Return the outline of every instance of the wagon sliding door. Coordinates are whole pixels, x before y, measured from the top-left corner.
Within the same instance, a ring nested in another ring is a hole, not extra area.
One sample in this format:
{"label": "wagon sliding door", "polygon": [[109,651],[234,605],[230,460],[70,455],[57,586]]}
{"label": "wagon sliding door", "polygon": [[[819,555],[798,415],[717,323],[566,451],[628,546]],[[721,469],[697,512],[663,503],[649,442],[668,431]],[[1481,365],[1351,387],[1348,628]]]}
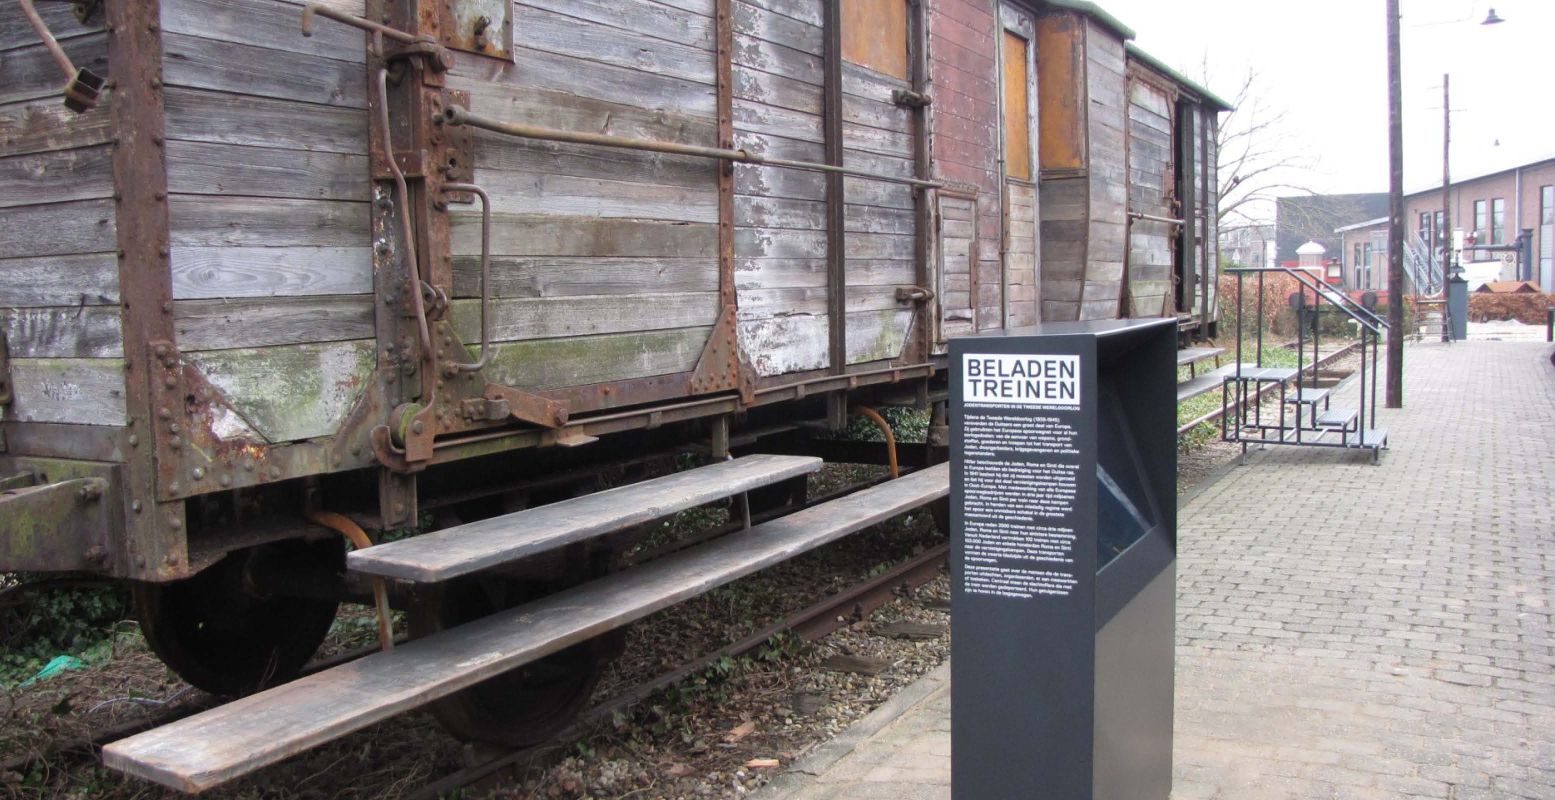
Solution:
{"label": "wagon sliding door", "polygon": [[[720,320],[718,164],[706,159],[477,134],[475,181],[491,193],[495,221],[492,234],[493,338],[497,343],[486,379],[564,398],[574,410],[645,401],[689,392],[688,378]],[[606,3],[519,2],[514,5],[514,63],[463,58],[448,82],[470,92],[471,111],[505,121],[704,146],[719,146],[715,25],[710,1],[703,10],[683,10],[644,0]],[[456,297],[455,314],[467,342],[478,339],[480,214],[473,210],[456,215],[452,230]]]}
{"label": "wagon sliding door", "polygon": [[1169,316],[1178,309],[1178,295],[1186,288],[1191,298],[1192,287],[1185,287],[1185,280],[1191,281],[1192,273],[1183,274],[1184,261],[1174,253],[1181,223],[1167,221],[1178,217],[1177,160],[1174,150],[1174,98],[1163,88],[1135,74],[1129,76],[1127,135],[1129,231],[1123,309],[1129,317]]}
{"label": "wagon sliding door", "polygon": [[1035,24],[1031,15],[1003,3],[1000,8],[1001,26],[999,44],[999,94],[1001,102],[1001,120],[1003,211],[1001,306],[997,318],[1006,327],[1028,325],[1039,321],[1038,220],[1038,198],[1036,140],[1032,133],[1037,129],[1037,109],[1035,85]]}

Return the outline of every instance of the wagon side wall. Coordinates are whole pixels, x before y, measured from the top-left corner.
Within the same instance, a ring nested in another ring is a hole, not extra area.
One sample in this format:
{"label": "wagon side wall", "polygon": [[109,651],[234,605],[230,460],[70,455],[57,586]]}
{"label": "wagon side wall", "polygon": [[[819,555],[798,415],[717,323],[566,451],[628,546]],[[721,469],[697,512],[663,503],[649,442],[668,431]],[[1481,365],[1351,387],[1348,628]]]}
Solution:
{"label": "wagon side wall", "polygon": [[[14,397],[3,418],[8,423],[107,427],[124,425],[126,414],[113,181],[114,93],[106,90],[98,107],[79,115],[65,109],[62,100],[63,75],[15,2],[0,4],[0,168],[0,279],[0,320],[9,354]],[[86,27],[74,18],[70,3],[39,3],[39,11],[75,65],[108,75],[108,36],[99,23]],[[9,429],[13,452],[26,448],[16,430]]]}

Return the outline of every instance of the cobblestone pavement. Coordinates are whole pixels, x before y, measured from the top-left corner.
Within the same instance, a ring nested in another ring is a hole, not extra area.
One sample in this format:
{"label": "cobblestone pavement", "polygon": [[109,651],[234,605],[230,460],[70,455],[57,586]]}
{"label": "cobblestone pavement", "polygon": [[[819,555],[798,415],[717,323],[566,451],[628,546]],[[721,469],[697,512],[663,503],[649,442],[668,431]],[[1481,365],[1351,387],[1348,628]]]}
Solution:
{"label": "cobblestone pavement", "polygon": [[[1288,448],[1259,453],[1186,502],[1179,520],[1179,604],[1175,800],[1272,800],[1278,798],[1555,798],[1555,513],[1555,373],[1548,344],[1502,342],[1411,345],[1406,351],[1405,410],[1381,412],[1394,444],[1376,467],[1363,454]],[[841,756],[818,754],[766,789],[762,799],[949,798],[949,686],[930,687],[916,703]]]}

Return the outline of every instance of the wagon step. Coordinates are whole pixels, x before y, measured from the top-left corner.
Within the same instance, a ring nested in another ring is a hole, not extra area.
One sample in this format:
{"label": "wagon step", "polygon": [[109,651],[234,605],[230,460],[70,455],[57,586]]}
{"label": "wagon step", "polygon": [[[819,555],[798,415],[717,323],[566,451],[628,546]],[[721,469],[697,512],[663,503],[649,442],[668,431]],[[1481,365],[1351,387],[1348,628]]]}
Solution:
{"label": "wagon step", "polygon": [[949,467],[940,464],[561,592],[530,603],[315,674],[106,746],[102,755],[108,767],[188,792],[199,792],[558,651],[692,597],[948,495]]}
{"label": "wagon step", "polygon": [[816,471],[823,464],[820,458],[782,455],[752,455],[633,484],[351,552],[347,558],[347,567],[355,572],[415,582],[439,582],[660,518],[689,508]]}

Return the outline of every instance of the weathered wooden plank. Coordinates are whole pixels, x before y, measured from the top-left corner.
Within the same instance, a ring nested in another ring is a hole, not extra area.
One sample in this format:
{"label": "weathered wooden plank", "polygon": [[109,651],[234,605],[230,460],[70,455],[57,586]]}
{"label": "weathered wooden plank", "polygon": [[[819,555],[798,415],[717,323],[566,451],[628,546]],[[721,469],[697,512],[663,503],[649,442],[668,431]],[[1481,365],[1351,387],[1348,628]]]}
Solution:
{"label": "weathered wooden plank", "polygon": [[826,237],[824,231],[806,231],[752,228],[737,228],[735,248],[737,256],[751,258],[824,258],[826,253]]}
{"label": "weathered wooden plank", "polygon": [[758,454],[721,462],[599,492],[348,553],[347,568],[353,572],[421,583],[441,582],[659,519],[683,510],[817,471],[823,462],[815,457]]}
{"label": "weathered wooden plank", "polygon": [[[677,109],[643,107],[652,97],[639,98],[635,104],[609,101],[517,82],[499,82],[482,77],[462,74],[456,70],[448,79],[448,86],[471,92],[471,111],[502,120],[524,123],[541,122],[549,127],[707,146],[716,144],[717,131],[716,120],[704,115],[682,113]],[[478,158],[485,159],[487,149],[512,140],[478,131]]]}
{"label": "weathered wooden plank", "polygon": [[334,435],[367,382],[376,360],[373,340],[184,353],[201,371],[204,376],[230,400],[235,411],[251,424],[255,431],[273,443]]}
{"label": "weathered wooden plank", "polygon": [[236,95],[190,88],[170,87],[165,92],[167,138],[300,150],[366,155],[368,130],[366,113],[359,109],[303,103],[288,100]]}
{"label": "weathered wooden plank", "polygon": [[19,359],[13,359],[10,365],[13,400],[6,414],[7,421],[62,423],[119,427],[126,422],[124,361],[116,358],[94,359]]}
{"label": "weathered wooden plank", "polygon": [[[6,78],[0,85],[0,104],[52,96],[59,103],[67,80],[49,51],[34,38],[32,45],[17,48],[0,50],[0,74]],[[78,68],[89,69],[99,75],[108,75],[107,33],[97,31],[61,40],[60,45]],[[20,23],[29,35],[33,32],[26,21]]]}
{"label": "weathered wooden plank", "polygon": [[0,259],[0,306],[13,307],[79,306],[114,304],[119,301],[117,260],[112,252],[89,254]]}
{"label": "weathered wooden plank", "polygon": [[[669,75],[645,71],[641,68],[617,66],[524,46],[514,46],[514,61],[510,63],[495,59],[461,59],[455,69],[454,75],[496,84],[510,83],[526,85],[545,90],[570,93],[594,99],[716,120],[716,93],[714,84],[686,80]],[[713,57],[707,53],[707,70],[711,77]]]}
{"label": "weathered wooden plank", "polygon": [[735,199],[735,224],[742,227],[795,229],[800,230],[826,230],[826,206],[824,202],[738,195]]}
{"label": "weathered wooden plank", "polygon": [[671,155],[630,150],[596,147],[478,134],[476,166],[480,169],[507,172],[574,176],[582,178],[602,178],[617,182],[633,182],[680,188],[705,190],[716,185],[716,163],[704,158]]}
{"label": "weathered wooden plank", "polygon": [[[352,27],[321,20],[310,37],[300,34],[301,5],[275,0],[161,0],[161,25],[165,32],[258,46],[265,49],[304,54],[357,63],[365,60],[364,34]],[[363,3],[359,1],[344,5],[354,6],[358,15]]]}
{"label": "weathered wooden plank", "polygon": [[369,190],[367,157],[363,155],[244,146],[219,143],[172,140],[166,144],[169,190],[175,193],[287,198],[367,201]]}
{"label": "weathered wooden plank", "polygon": [[762,377],[826,368],[829,364],[829,328],[826,317],[809,314],[793,314],[784,316],[742,320],[737,325],[739,342],[743,351],[749,355],[756,373]]}
{"label": "weathered wooden plank", "polygon": [[222,91],[244,96],[256,96],[351,108],[365,108],[366,74],[362,65],[330,58],[227,41],[168,33],[163,36],[163,75],[167,85]]}
{"label": "weathered wooden plank", "polygon": [[820,87],[780,75],[771,74],[737,64],[733,71],[733,96],[739,99],[816,115],[821,114],[823,106]]}
{"label": "weathered wooden plank", "polygon": [[735,167],[736,194],[800,200],[822,201],[825,197],[825,178],[819,173],[787,169],[740,164]]}
{"label": "weathered wooden plank", "polygon": [[742,1],[770,12],[782,15],[814,27],[823,26],[824,16],[823,8],[825,0],[742,0]]}
{"label": "weathered wooden plank", "polygon": [[5,333],[8,352],[11,358],[51,359],[55,358],[86,359],[118,358],[123,355],[120,313],[117,306],[103,305],[81,305],[68,307],[9,308],[0,313],[0,322]]}
{"label": "weathered wooden plank", "polygon": [[371,254],[369,247],[203,247],[175,246],[171,252],[172,287],[174,299],[340,295],[369,293],[373,289]]}
{"label": "weathered wooden plank", "polygon": [[772,12],[755,3],[738,0],[733,3],[733,20],[735,32],[791,48],[819,57],[823,53],[822,30],[818,24],[809,24],[790,16]]}
{"label": "weathered wooden plank", "polygon": [[337,295],[320,297],[286,298],[205,299],[176,301],[174,307],[175,330],[179,347],[184,350],[213,350],[363,339],[373,337],[373,295]]}
{"label": "weathered wooden plank", "polygon": [[820,86],[823,79],[823,60],[817,55],[777,43],[736,33],[734,40],[733,58],[735,63],[741,66],[774,75],[779,75],[814,86]]}
{"label": "weathered wooden plank", "polygon": [[722,538],[498,614],[328,670],[107,746],[104,759],[110,767],[189,791],[207,788],[454,691],[646,616],[661,609],[946,496],[949,484],[949,466],[938,465]]}
{"label": "weathered wooden plank", "polygon": [[[717,291],[718,285],[718,265],[714,258],[634,258],[558,257],[524,258],[501,257],[491,260],[491,296],[509,298],[555,297],[595,295],[632,295],[644,293]],[[455,297],[479,297],[480,268],[478,255],[459,255],[453,261]]]}
{"label": "weathered wooden plank", "polygon": [[[717,225],[672,223],[635,220],[493,214],[491,248],[494,255],[526,256],[662,257],[717,257]],[[479,253],[480,217],[460,215],[452,219],[451,234],[455,253]]]}
{"label": "weathered wooden plank", "polygon": [[824,142],[820,116],[737,98],[733,102],[733,116],[737,130],[771,135],[817,143]]}
{"label": "weathered wooden plank", "polygon": [[[718,210],[714,165],[703,164],[708,178],[706,185],[699,188],[509,170],[476,169],[475,179],[491,196],[493,213],[619,218],[717,224]],[[479,217],[479,211],[455,213],[459,217]]]}
{"label": "weathered wooden plank", "polygon": [[[490,322],[492,341],[510,341],[705,326],[715,322],[720,311],[718,293],[704,292],[643,294],[628,296],[599,296],[502,299],[491,303]],[[455,329],[466,342],[478,341],[480,336],[479,301],[459,300],[451,304]]]}
{"label": "weathered wooden plank", "polygon": [[0,195],[0,208],[109,197],[113,195],[112,148],[108,146],[91,147],[29,154],[0,158],[0,185],[6,188]]}
{"label": "weathered wooden plank", "polygon": [[624,2],[617,0],[525,0],[518,5],[535,8],[614,29],[682,45],[704,51],[711,51],[715,48],[713,22],[706,13],[695,13],[644,0],[631,0]]}
{"label": "weathered wooden plank", "polygon": [[694,368],[712,332],[711,326],[667,330],[499,343],[492,345],[492,356],[484,373],[488,379],[506,385],[537,390],[591,385],[613,381],[689,372]]}
{"label": "weathered wooden plank", "polygon": [[825,287],[827,265],[824,258],[803,259],[799,258],[780,259],[774,258],[735,258],[735,279],[736,289],[741,292],[754,289],[802,287]]}
{"label": "weathered wooden plank", "polygon": [[[794,287],[748,290],[740,293],[739,319],[746,320],[795,314],[826,315],[828,306],[828,293],[825,287]],[[907,306],[896,299],[895,290],[898,284],[852,285],[847,287],[845,306],[849,312],[902,309]],[[905,262],[910,272],[911,262]]]}
{"label": "weathered wooden plank", "polygon": [[[36,46],[39,40],[18,3],[0,4],[0,51],[21,47]],[[54,35],[61,41],[88,35],[102,29],[99,27],[89,28],[82,26],[75,17],[70,4],[45,2],[36,4],[36,10]]]}
{"label": "weathered wooden plank", "polygon": [[523,43],[528,48],[612,66],[709,85],[715,82],[711,49],[691,47],[649,37],[635,29],[614,28],[573,17],[569,17],[523,4],[514,7],[514,30],[524,32]]}
{"label": "weathered wooden plank", "polygon": [[116,213],[111,199],[93,199],[56,203],[47,205],[0,208],[0,259],[39,256],[97,253],[116,250]]}
{"label": "weathered wooden plank", "polygon": [[915,313],[909,309],[895,308],[847,314],[847,360],[850,365],[900,357]]}
{"label": "weathered wooden plank", "polygon": [[915,231],[916,217],[912,210],[886,208],[848,204],[845,208],[845,230],[850,232],[910,235]]}
{"label": "weathered wooden plank", "polygon": [[171,241],[176,246],[359,246],[367,246],[369,235],[369,204],[361,202],[183,195],[175,195],[170,198]]}
{"label": "weathered wooden plank", "polygon": [[96,108],[79,115],[68,110],[55,97],[0,106],[0,154],[11,156],[87,147],[109,143],[113,138],[113,95],[109,94]]}

